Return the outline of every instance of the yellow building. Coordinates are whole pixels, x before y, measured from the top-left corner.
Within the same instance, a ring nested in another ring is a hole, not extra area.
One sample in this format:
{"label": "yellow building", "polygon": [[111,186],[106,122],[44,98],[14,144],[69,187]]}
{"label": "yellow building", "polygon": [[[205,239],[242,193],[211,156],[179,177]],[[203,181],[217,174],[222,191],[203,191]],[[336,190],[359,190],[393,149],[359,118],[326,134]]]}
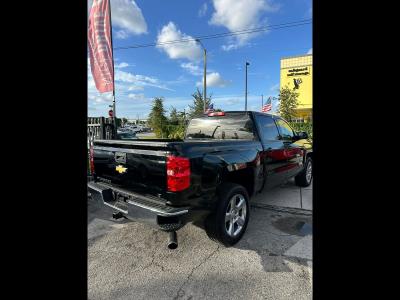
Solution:
{"label": "yellow building", "polygon": [[302,55],[282,58],[280,62],[281,66],[280,79],[280,88],[287,86],[295,90],[299,93],[298,102],[298,106],[296,110],[297,121],[302,122],[306,122],[312,120],[312,54],[307,55]]}

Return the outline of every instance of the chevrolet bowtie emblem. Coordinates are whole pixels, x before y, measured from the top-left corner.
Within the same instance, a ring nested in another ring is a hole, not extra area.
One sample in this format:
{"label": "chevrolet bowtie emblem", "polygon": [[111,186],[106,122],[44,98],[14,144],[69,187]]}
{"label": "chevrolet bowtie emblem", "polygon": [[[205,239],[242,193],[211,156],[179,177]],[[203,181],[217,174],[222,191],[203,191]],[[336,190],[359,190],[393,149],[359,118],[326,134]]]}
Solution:
{"label": "chevrolet bowtie emblem", "polygon": [[127,169],[128,168],[123,167],[122,165],[118,165],[117,167],[116,165],[116,171],[120,173],[121,174],[126,173]]}

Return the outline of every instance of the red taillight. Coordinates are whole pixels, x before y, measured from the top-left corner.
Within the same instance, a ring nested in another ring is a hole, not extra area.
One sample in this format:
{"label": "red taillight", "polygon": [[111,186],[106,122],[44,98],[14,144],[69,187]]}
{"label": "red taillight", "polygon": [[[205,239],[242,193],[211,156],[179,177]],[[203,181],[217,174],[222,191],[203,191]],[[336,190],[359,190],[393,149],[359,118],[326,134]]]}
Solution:
{"label": "red taillight", "polygon": [[168,191],[174,191],[172,192],[184,190],[190,186],[190,162],[188,158],[172,156],[167,156],[167,185]]}
{"label": "red taillight", "polygon": [[214,113],[209,113],[208,116],[225,116],[225,112],[212,112]]}
{"label": "red taillight", "polygon": [[90,171],[92,175],[93,175],[95,171],[94,166],[94,151],[92,146],[91,145],[89,153],[90,165]]}

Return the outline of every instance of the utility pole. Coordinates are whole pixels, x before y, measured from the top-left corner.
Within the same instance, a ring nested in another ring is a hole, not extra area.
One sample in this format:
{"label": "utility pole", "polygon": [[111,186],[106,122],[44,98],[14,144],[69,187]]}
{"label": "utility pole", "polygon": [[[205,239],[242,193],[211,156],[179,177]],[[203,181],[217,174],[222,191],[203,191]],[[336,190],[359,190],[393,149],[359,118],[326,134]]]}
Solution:
{"label": "utility pole", "polygon": [[206,68],[207,56],[207,52],[204,46],[201,42],[200,39],[196,39],[196,43],[197,42],[202,46],[204,54],[204,64],[203,81],[203,110],[204,114],[206,110],[206,95],[207,97],[206,88]]}
{"label": "utility pole", "polygon": [[249,64],[250,66],[249,62],[246,62],[245,68],[246,66],[246,70],[245,75],[246,73],[245,80],[245,111],[247,111],[247,69]]}

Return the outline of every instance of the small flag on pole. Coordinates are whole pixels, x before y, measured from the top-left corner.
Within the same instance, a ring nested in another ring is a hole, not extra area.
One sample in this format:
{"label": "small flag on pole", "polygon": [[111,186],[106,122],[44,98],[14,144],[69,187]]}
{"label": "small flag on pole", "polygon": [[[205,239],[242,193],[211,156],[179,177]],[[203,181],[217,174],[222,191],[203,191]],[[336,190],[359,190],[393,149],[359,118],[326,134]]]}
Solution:
{"label": "small flag on pole", "polygon": [[271,97],[269,97],[265,105],[263,105],[262,110],[262,112],[266,112],[271,111],[272,108]]}
{"label": "small flag on pole", "polygon": [[208,107],[206,111],[206,114],[214,112],[213,104],[211,103]]}
{"label": "small flag on pole", "polygon": [[93,4],[89,16],[88,41],[89,54],[91,70],[96,87],[100,93],[114,91],[114,81],[113,60],[111,40],[110,11],[109,1],[101,0],[93,0]]}

